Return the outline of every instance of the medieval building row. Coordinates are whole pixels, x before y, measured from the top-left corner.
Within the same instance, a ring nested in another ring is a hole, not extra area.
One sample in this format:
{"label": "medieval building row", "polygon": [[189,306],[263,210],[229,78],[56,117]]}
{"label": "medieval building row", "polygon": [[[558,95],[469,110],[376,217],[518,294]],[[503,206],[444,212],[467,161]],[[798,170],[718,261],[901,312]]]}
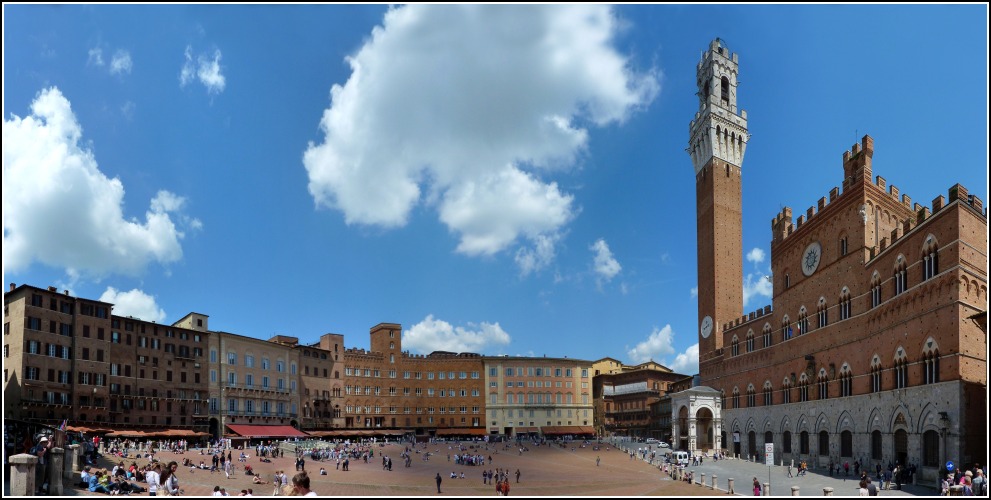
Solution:
{"label": "medieval building row", "polygon": [[[68,291],[13,284],[5,295],[4,338],[4,386],[5,418],[31,420],[56,425],[67,419],[75,428],[139,430],[181,429],[217,437],[223,434],[293,435],[297,429],[318,436],[333,436],[349,429],[430,436],[594,434],[596,427],[592,362],[568,358],[495,356],[437,351],[427,355],[412,354],[402,348],[402,326],[386,322],[370,328],[370,349],[345,347],[343,334],[326,334],[313,344],[303,344],[295,337],[279,335],[266,340],[210,329],[208,315],[192,312],[170,326],[113,314],[113,304],[71,296]],[[665,384],[686,377],[655,363],[624,369],[633,374],[661,374]],[[625,399],[640,398],[639,409],[660,392],[656,382],[642,391],[625,390]],[[657,426],[642,419],[634,427],[637,434],[661,435]]]}

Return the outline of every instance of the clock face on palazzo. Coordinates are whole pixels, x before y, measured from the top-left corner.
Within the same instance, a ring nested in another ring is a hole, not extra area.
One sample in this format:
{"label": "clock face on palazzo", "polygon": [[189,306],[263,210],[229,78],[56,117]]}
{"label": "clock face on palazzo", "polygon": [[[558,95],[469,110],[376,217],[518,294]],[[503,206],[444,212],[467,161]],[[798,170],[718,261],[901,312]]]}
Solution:
{"label": "clock face on palazzo", "polygon": [[816,242],[810,243],[803,253],[802,256],[802,271],[805,276],[811,276],[817,269],[820,263],[822,254],[821,244],[817,241]]}
{"label": "clock face on palazzo", "polygon": [[713,319],[709,316],[705,316],[702,321],[700,325],[700,333],[703,338],[708,338],[712,331],[713,327]]}

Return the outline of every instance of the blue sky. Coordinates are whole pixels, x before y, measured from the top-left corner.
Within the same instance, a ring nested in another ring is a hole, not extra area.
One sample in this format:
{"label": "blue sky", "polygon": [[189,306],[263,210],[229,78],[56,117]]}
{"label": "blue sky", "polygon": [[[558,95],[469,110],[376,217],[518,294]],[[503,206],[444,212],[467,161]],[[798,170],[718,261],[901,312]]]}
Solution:
{"label": "blue sky", "polygon": [[368,328],[383,321],[403,324],[405,348],[417,353],[439,349],[498,354],[657,360],[685,374],[697,371],[694,169],[686,152],[688,125],[697,108],[694,65],[711,40],[719,36],[740,58],[739,107],[748,111],[751,137],[743,166],[744,261],[748,312],[769,303],[769,221],[786,205],[801,213],[842,181],[841,154],[866,133],[875,139],[874,172],[923,205],[959,182],[988,203],[987,5],[807,5],[465,6],[177,5],[3,5],[3,282],[67,288],[74,295],[114,302],[115,312],[170,324],[191,311],[210,315],[210,328],[262,338],[284,333],[311,343],[327,332],[345,334],[347,346],[368,347]]}

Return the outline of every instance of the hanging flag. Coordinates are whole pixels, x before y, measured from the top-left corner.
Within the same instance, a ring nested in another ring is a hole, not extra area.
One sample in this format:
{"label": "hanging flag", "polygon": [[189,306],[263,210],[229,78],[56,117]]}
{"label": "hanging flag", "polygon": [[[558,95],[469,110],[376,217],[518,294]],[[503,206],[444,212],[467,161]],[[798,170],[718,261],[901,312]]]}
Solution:
{"label": "hanging flag", "polygon": [[65,431],[67,426],[67,419],[64,419],[62,423],[59,427],[60,432],[61,431]]}

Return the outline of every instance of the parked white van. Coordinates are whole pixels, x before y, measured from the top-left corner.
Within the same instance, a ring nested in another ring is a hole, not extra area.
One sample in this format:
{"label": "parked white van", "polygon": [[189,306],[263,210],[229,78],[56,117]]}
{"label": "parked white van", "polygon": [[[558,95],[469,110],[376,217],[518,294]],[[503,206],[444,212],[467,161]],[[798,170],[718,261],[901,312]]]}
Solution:
{"label": "parked white van", "polygon": [[647,444],[659,444],[660,442],[661,441],[655,438],[649,438],[644,442]]}
{"label": "parked white van", "polygon": [[671,457],[671,463],[674,464],[684,466],[688,466],[690,457],[688,452],[684,451],[673,451]]}

